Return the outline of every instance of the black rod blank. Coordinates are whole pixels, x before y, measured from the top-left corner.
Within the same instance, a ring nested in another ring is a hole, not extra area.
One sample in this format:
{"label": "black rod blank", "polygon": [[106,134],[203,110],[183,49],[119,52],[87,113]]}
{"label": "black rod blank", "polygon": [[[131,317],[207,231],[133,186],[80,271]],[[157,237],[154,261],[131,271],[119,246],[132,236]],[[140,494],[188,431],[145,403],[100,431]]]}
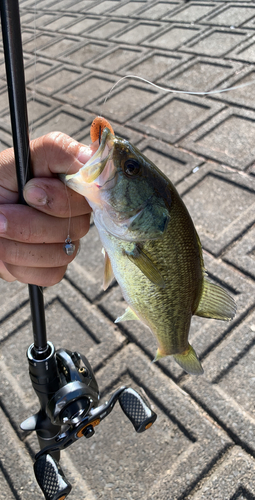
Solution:
{"label": "black rod blank", "polygon": [[[24,70],[22,44],[20,21],[19,8],[18,0],[0,0],[1,19],[4,50],[9,100],[12,129],[14,151],[16,167],[19,197],[19,203],[26,204],[23,195],[23,189],[25,184],[32,176],[32,172],[30,156],[29,138],[27,108]],[[42,289],[34,285],[29,285],[30,302],[33,328],[35,350],[40,352],[46,351],[47,345],[44,304]]]}

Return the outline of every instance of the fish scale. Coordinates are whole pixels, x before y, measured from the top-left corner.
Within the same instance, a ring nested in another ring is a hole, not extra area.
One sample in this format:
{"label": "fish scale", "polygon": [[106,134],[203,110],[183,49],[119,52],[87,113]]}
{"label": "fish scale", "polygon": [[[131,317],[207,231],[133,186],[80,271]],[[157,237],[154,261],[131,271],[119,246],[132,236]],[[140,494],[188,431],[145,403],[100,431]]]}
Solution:
{"label": "fish scale", "polygon": [[[162,273],[166,284],[165,288],[158,288],[147,279],[145,296],[150,299],[144,315],[144,304],[140,313],[151,328],[156,334],[162,351],[168,355],[180,352],[188,348],[188,334],[192,315],[196,309],[201,295],[203,278],[201,265],[202,258],[193,225],[187,212],[181,201],[171,189],[173,204],[170,220],[166,232],[161,240],[145,243],[144,250]],[[175,216],[181,217],[182,227],[176,227]],[[158,308],[153,307],[156,299]]]}
{"label": "fish scale", "polygon": [[132,320],[140,320],[150,328],[159,343],[154,361],[171,354],[177,363],[187,372],[193,374],[202,374],[203,370],[195,352],[188,340],[191,319],[193,314],[204,317],[225,320],[234,318],[236,307],[233,298],[221,287],[212,283],[208,280],[204,266],[201,243],[189,213],[173,184],[158,168],[135,147],[127,141],[118,137],[106,126],[103,131],[98,150],[77,174],[66,176],[65,181],[68,186],[86,197],[93,211],[95,224],[99,232],[105,255],[104,289],[107,289],[114,275],[120,286],[124,297],[129,306],[121,317],[117,318],[116,322]]}

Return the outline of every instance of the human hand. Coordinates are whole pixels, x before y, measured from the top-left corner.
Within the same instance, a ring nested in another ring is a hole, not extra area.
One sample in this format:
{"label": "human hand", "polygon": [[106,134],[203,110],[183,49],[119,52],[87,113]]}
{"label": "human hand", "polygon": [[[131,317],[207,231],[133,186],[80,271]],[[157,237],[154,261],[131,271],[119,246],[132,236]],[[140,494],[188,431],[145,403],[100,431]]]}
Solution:
{"label": "human hand", "polygon": [[[80,144],[68,136],[59,132],[54,132],[31,141],[31,160],[33,171],[33,178],[24,187],[24,197],[29,206],[18,205],[18,192],[13,149],[4,150],[0,155],[0,277],[7,281],[17,281],[43,286],[50,286],[60,281],[65,273],[67,266],[74,258],[77,252],[80,238],[86,234],[89,228],[91,209],[84,197],[66,187],[58,178],[59,173],[69,174],[76,173],[81,167],[95,152],[97,146],[88,147]],[[69,233],[76,250],[72,256],[67,256],[62,247]]]}

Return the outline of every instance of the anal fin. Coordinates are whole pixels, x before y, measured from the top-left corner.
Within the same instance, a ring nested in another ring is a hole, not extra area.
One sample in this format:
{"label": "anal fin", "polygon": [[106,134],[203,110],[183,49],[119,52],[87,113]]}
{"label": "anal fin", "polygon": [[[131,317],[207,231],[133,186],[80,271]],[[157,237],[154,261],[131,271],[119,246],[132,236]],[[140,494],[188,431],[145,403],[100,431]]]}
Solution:
{"label": "anal fin", "polygon": [[201,298],[198,306],[194,314],[198,316],[222,320],[229,321],[235,316],[236,310],[236,304],[234,300],[222,287],[211,282],[210,282],[206,276],[204,279],[203,290]]}
{"label": "anal fin", "polygon": [[126,321],[135,320],[139,320],[138,316],[134,313],[130,307],[128,307],[125,311],[122,316],[118,317],[115,321],[115,323]]}
{"label": "anal fin", "polygon": [[107,253],[104,249],[102,249],[102,253],[103,253],[105,258],[104,263],[104,268],[103,287],[104,291],[107,289],[114,278],[114,276],[111,264],[109,257]]}

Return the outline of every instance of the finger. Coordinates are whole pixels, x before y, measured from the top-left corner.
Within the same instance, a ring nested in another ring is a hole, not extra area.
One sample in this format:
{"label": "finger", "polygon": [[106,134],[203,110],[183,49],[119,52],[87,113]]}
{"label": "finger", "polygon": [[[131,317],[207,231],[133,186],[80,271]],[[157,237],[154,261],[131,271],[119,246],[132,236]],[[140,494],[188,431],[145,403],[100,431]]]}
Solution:
{"label": "finger", "polygon": [[58,283],[63,277],[66,271],[67,266],[62,266],[55,268],[36,268],[17,266],[11,264],[5,263],[6,268],[8,273],[16,279],[22,283],[27,284],[31,284],[44,287],[52,286]]}
{"label": "finger", "polygon": [[32,207],[20,205],[0,205],[0,237],[17,242],[22,242],[32,244],[46,244],[59,243],[63,244],[68,235],[74,240],[79,240],[88,232],[90,224],[90,214],[73,217],[70,219],[58,218],[39,212]]}
{"label": "finger", "polygon": [[79,244],[80,243],[74,240],[75,250],[72,256],[68,256],[63,249],[63,243],[59,244],[34,244],[20,243],[2,238],[0,238],[0,259],[5,263],[25,267],[34,267],[51,268],[65,266],[69,264],[74,258],[77,253]]}
{"label": "finger", "polygon": [[53,132],[32,141],[31,142],[31,158],[33,166],[34,177],[51,177],[52,175],[61,173],[68,174],[76,173],[89,159],[94,153],[98,147],[98,143],[95,143],[90,146],[86,146],[79,143],[65,134],[58,132]]}
{"label": "finger", "polygon": [[90,213],[91,209],[88,203],[84,197],[66,187],[60,180],[53,178],[49,179],[45,178],[34,178],[25,185],[23,193],[26,201],[29,205],[34,207],[39,210],[54,216],[67,218]]}
{"label": "finger", "polygon": [[[60,132],[54,132],[30,141],[31,160],[34,177],[51,177],[59,173],[76,173],[88,160],[94,153],[98,147],[98,143],[88,146],[79,143],[67,135]],[[14,203],[18,201],[16,173],[15,162],[13,148],[9,148],[1,153],[0,161],[1,175],[0,198],[0,202],[3,203],[5,198],[8,203]]]}
{"label": "finger", "polygon": [[2,261],[0,261],[0,278],[8,282],[12,282],[16,280],[16,278],[8,271],[6,267]]}
{"label": "finger", "polygon": [[0,203],[18,203],[18,191],[16,173],[14,154],[13,148],[9,148],[1,152],[0,159],[0,169],[1,175],[0,184],[1,182],[0,189]]}

